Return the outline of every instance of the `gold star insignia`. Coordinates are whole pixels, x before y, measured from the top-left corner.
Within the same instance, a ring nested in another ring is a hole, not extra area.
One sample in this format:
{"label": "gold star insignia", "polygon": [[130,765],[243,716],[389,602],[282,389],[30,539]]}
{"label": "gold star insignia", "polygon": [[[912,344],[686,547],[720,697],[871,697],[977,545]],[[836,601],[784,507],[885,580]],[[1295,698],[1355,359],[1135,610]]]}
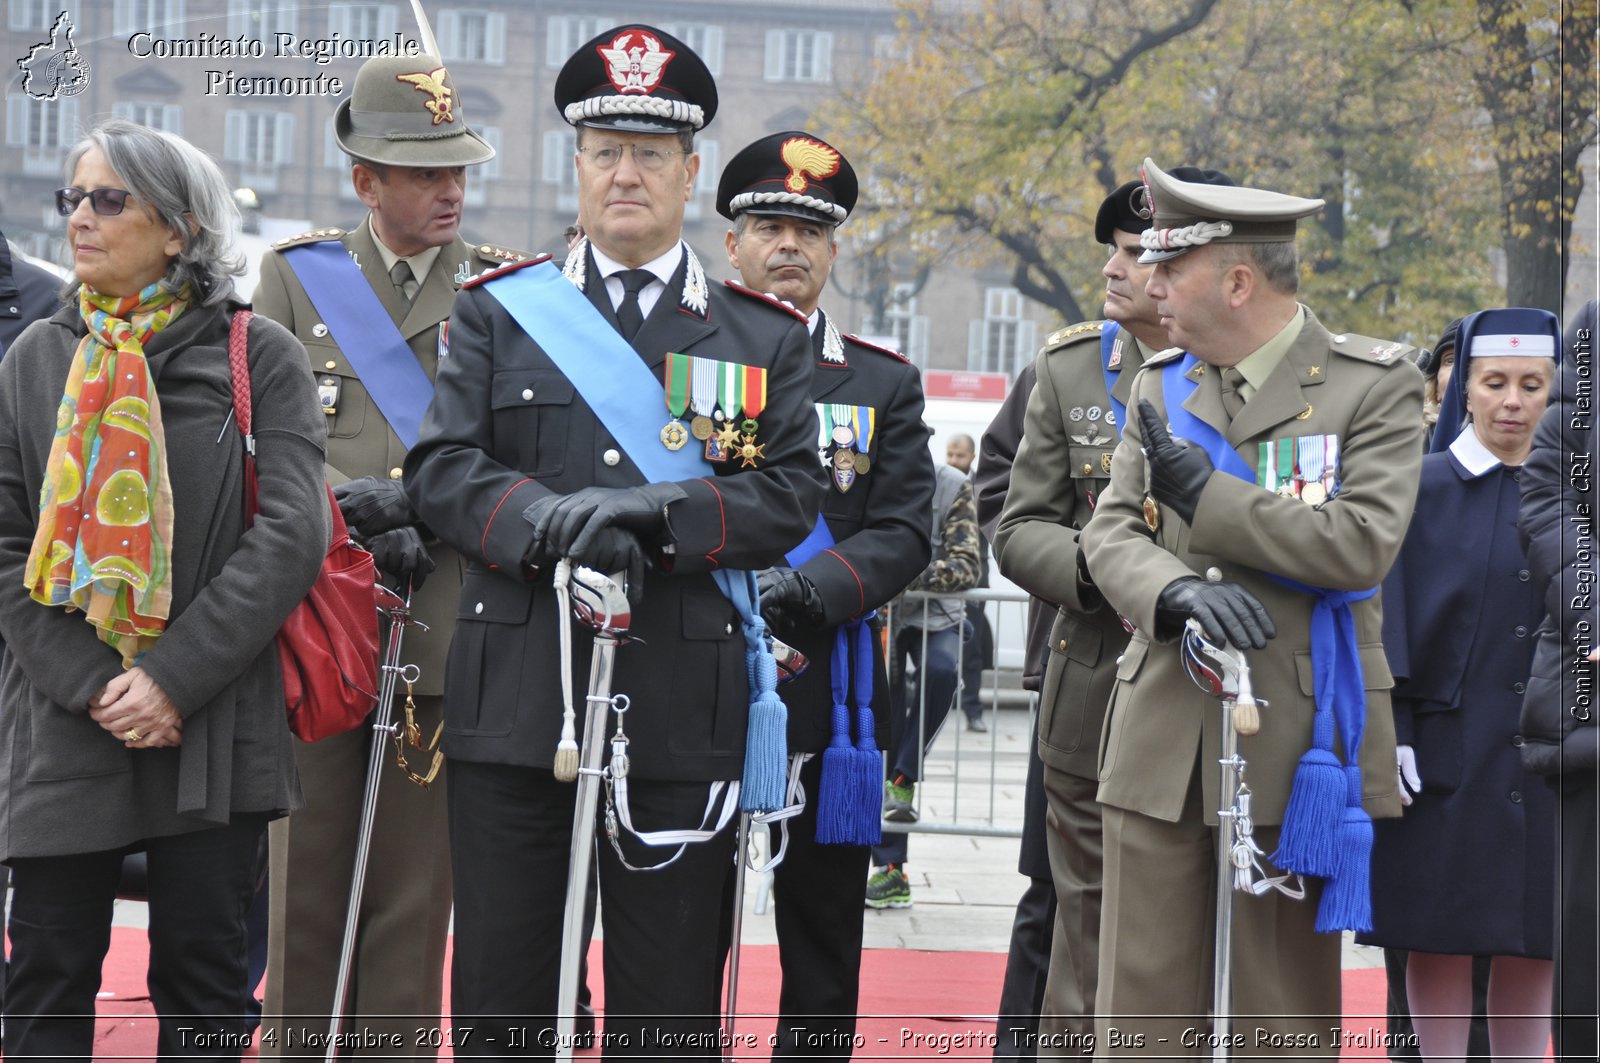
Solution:
{"label": "gold star insignia", "polygon": [[1309,366],[1307,371],[1308,375],[1314,377],[1320,375],[1321,371],[1321,366]]}
{"label": "gold star insignia", "polygon": [[757,459],[764,459],[764,444],[755,444],[753,436],[746,435],[744,443],[739,446],[738,453],[742,460],[741,467],[754,467]]}
{"label": "gold star insignia", "polygon": [[723,448],[730,451],[736,449],[739,445],[739,431],[737,425],[730,421],[724,424],[716,433],[716,439]]}
{"label": "gold star insignia", "polygon": [[1193,370],[1193,374],[1197,377],[1202,376],[1205,372],[1206,366],[1203,364],[1198,364]]}

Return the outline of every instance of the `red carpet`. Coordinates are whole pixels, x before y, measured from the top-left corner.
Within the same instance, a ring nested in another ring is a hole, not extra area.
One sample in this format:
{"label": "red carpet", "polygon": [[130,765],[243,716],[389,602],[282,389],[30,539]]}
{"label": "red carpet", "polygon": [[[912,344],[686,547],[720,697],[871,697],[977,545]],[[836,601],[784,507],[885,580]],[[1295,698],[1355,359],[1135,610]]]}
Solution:
{"label": "red carpet", "polygon": [[[1003,953],[867,950],[863,960],[861,1015],[855,1058],[991,1057],[994,1019],[1005,962]],[[144,1059],[154,1054],[155,1024],[144,983],[146,948],[143,930],[115,927],[111,953],[105,964],[95,1058]],[[747,946],[743,952],[740,981],[740,1018],[733,1032],[735,1058],[765,1060],[771,1054],[767,1038],[774,1032],[778,984],[777,952],[775,946]],[[1382,969],[1363,969],[1344,972],[1344,1059],[1384,1058],[1385,984]],[[599,942],[591,950],[591,965],[599,970]],[[603,1004],[603,992],[597,992],[596,1004]],[[593,1050],[579,1058],[598,1058]]]}

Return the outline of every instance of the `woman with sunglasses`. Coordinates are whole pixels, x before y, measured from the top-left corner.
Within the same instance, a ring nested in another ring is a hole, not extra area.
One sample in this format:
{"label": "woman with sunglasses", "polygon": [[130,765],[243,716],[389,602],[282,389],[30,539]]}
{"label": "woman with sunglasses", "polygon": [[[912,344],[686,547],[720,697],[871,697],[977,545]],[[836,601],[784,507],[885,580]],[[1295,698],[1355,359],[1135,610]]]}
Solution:
{"label": "woman with sunglasses", "polygon": [[158,1055],[237,1058],[250,1038],[245,1031],[245,916],[258,882],[258,846],[265,824],[300,803],[273,635],[317,575],[330,535],[323,479],[324,425],[303,350],[290,333],[262,318],[248,326],[260,512],[245,528],[241,435],[233,423],[228,339],[242,259],[232,243],[238,220],[224,177],[210,158],[177,137],[118,119],[93,129],[68,157],[69,186],[55,194],[67,227],[75,274],[64,309],[25,330],[0,363],[0,630],[8,650],[0,666],[0,855],[12,869],[11,958],[5,997],[4,1054],[91,1058],[95,1003],[123,856],[147,853],[150,956],[148,986],[159,1018]]}

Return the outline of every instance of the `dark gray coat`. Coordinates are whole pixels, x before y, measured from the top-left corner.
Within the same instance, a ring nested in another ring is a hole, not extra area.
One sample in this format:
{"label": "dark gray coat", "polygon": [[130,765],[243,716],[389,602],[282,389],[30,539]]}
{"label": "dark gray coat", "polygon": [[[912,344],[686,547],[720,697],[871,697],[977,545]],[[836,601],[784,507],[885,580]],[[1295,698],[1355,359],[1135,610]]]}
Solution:
{"label": "dark gray coat", "polygon": [[325,429],[303,349],[282,327],[258,317],[249,329],[261,512],[248,533],[242,526],[242,443],[232,419],[227,349],[229,307],[190,308],[146,348],[161,404],[175,509],[172,603],[168,627],[140,663],[184,715],[183,744],[177,749],[130,750],[87,716],[88,703],[121,668],[117,652],[100,641],[82,615],[32,602],[22,578],[37,521],[40,488],[70,360],[84,329],[75,307],[31,326],[0,361],[0,628],[7,650],[0,669],[0,858],[59,855],[119,848],[142,839],[221,825],[237,812],[286,812],[300,803],[273,635],[316,577],[327,548],[329,529],[323,475]]}
{"label": "dark gray coat", "polygon": [[1524,466],[1519,526],[1533,579],[1543,588],[1547,615],[1540,627],[1521,719],[1523,764],[1528,770],[1545,775],[1593,773],[1600,762],[1600,732],[1595,725],[1597,668],[1583,657],[1597,642],[1595,486],[1593,388],[1595,302],[1590,302],[1566,337],[1565,358],[1551,402],[1535,433],[1534,449]]}

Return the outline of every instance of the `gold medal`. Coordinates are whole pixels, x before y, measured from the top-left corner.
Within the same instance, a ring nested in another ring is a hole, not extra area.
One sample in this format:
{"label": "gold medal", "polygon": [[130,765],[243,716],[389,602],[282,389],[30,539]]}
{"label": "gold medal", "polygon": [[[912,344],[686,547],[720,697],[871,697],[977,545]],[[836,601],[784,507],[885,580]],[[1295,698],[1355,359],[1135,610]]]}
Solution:
{"label": "gold medal", "polygon": [[673,451],[679,450],[687,443],[688,433],[680,422],[673,420],[660,431],[660,440],[666,448]]}
{"label": "gold medal", "polygon": [[739,446],[739,434],[738,427],[731,421],[727,421],[715,433],[716,439],[725,453],[731,453]]}
{"label": "gold medal", "polygon": [[857,452],[854,456],[853,463],[855,470],[858,474],[864,475],[870,471],[871,467],[871,461],[867,454],[863,452]]}
{"label": "gold medal", "polygon": [[832,479],[835,487],[842,493],[847,492],[855,481],[857,475],[852,458],[852,451],[845,449],[839,449],[833,452],[832,458],[833,472]]}
{"label": "gold medal", "polygon": [[692,420],[690,426],[690,432],[695,439],[704,441],[710,438],[713,433],[713,423],[710,417],[702,415],[696,415]]}
{"label": "gold medal", "polygon": [[756,444],[753,435],[744,435],[743,441],[735,452],[741,459],[741,467],[755,467],[757,458],[764,459],[764,444]]}
{"label": "gold medal", "polygon": [[1153,533],[1158,531],[1160,526],[1160,510],[1158,504],[1152,495],[1147,494],[1144,499],[1142,508],[1146,524]]}
{"label": "gold medal", "polygon": [[1327,498],[1327,492],[1321,481],[1314,480],[1306,483],[1302,488],[1300,494],[1300,500],[1314,506],[1323,503]]}

